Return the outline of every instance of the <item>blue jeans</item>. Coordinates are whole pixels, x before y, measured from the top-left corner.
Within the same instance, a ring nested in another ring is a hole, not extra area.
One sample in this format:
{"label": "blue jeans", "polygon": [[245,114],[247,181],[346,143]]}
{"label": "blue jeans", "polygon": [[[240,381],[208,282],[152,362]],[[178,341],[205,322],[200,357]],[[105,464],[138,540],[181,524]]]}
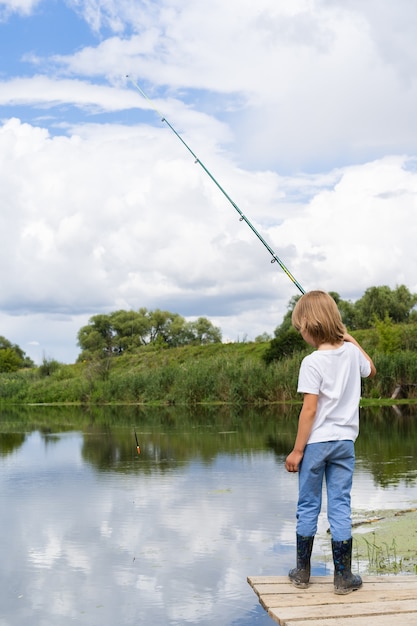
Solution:
{"label": "blue jeans", "polygon": [[303,458],[299,470],[299,496],[297,508],[297,534],[304,536],[312,536],[316,535],[318,517],[321,509],[322,497],[323,477],[326,477],[327,501],[327,514],[333,541],[343,541],[351,538],[351,493],[353,473],[355,461],[354,442],[347,440],[308,444],[305,449]]}

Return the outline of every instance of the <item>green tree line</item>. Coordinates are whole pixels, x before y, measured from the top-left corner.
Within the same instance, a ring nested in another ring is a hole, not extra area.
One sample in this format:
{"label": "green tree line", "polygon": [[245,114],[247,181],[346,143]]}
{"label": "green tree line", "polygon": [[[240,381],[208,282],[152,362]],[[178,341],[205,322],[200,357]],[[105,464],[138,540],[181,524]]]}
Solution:
{"label": "green tree line", "polygon": [[151,311],[146,308],[141,308],[137,311],[120,310],[107,314],[101,314],[91,317],[88,324],[80,329],[78,333],[78,344],[81,349],[79,360],[83,360],[98,355],[106,356],[122,354],[150,344],[158,345],[162,347],[176,347],[188,345],[203,345],[211,343],[221,343],[222,337],[220,329],[216,327],[205,317],[200,317],[195,321],[187,322],[180,314],[158,309]]}
{"label": "green tree line", "polygon": [[[92,360],[70,365],[60,365],[48,375],[42,375],[39,367],[0,374],[0,404],[17,404],[74,403],[89,406],[106,404],[173,405],[183,406],[202,404],[220,405],[225,404],[236,406],[296,402],[302,400],[296,391],[298,374],[301,360],[309,349],[280,360],[275,360],[268,365],[263,362],[262,355],[269,345],[250,342],[238,344],[210,344],[203,346],[184,346],[167,350],[150,345],[133,354],[127,353],[112,360],[112,366],[105,371],[100,366],[101,362]],[[371,329],[354,334],[372,356],[377,369],[377,377],[363,380],[363,399],[379,402],[383,399],[390,399],[397,387],[401,388],[401,396],[410,400],[417,398],[417,359],[416,350],[400,350],[392,354],[386,354],[368,349],[375,342],[375,331]],[[408,339],[417,347],[417,324],[413,324]]]}
{"label": "green tree line", "polygon": [[[385,353],[392,353],[401,348],[401,331],[398,327],[399,324],[409,324],[417,322],[417,312],[414,308],[417,303],[417,294],[412,294],[406,286],[401,285],[393,289],[386,286],[371,287],[367,289],[362,297],[354,303],[349,300],[343,300],[337,292],[330,292],[338,307],[345,325],[350,331],[354,331],[375,328],[379,336],[378,349]],[[287,312],[282,322],[274,331],[274,336],[264,356],[266,364],[278,359],[283,359],[305,348],[304,341],[299,333],[292,327],[291,320],[292,312],[296,303],[301,296],[295,296],[289,302]]]}
{"label": "green tree line", "polygon": [[[310,349],[291,326],[291,312],[296,301],[293,297],[288,306],[288,310],[272,341],[262,341],[221,344],[221,333],[205,317],[188,323],[180,315],[158,310],[118,311],[105,315],[94,315],[78,334],[81,352],[76,364],[67,366],[46,358],[36,369],[20,348],[1,337],[0,345],[0,402],[57,402],[104,403],[113,402],[187,404],[214,402],[235,404],[283,402],[297,400],[296,383],[300,360]],[[374,358],[378,371],[376,380],[364,382],[364,397],[388,399],[399,384],[409,398],[417,395],[417,319],[415,309],[416,297],[403,286],[391,290],[387,287],[369,288],[357,304],[341,300],[337,293],[333,295],[350,330]]]}
{"label": "green tree line", "polygon": [[33,362],[17,344],[13,344],[3,336],[0,336],[0,372],[13,372],[17,370],[34,366]]}

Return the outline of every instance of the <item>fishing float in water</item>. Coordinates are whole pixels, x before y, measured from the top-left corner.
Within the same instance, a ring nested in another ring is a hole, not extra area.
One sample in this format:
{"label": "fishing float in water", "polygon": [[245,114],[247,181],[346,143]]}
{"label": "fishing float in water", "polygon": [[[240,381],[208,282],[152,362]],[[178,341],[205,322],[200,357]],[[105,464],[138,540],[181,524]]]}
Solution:
{"label": "fishing float in water", "polygon": [[137,436],[136,431],[135,432],[136,447],[138,455],[140,455],[141,452]]}
{"label": "fishing float in water", "polygon": [[130,75],[126,75],[126,77],[145,99],[160,117],[162,122],[166,124],[169,128],[181,142],[193,157],[195,164],[199,164],[205,172],[223,194],[229,202],[238,213],[240,217],[240,221],[244,221],[261,242],[271,255],[271,263],[277,263],[292,282],[302,294],[306,293],[304,289],[291,273],[284,263],[241,210],[204,164],[193,151],[186,142],[170,123],[167,119],[156,107],[152,101],[137,83],[131,79]]}

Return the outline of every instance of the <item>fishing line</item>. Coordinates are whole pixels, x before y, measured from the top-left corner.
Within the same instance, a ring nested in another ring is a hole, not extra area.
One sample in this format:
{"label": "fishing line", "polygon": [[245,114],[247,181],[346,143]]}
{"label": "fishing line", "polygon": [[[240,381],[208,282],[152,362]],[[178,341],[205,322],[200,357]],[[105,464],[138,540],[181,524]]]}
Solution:
{"label": "fishing line", "polygon": [[126,77],[141,94],[161,118],[161,121],[165,123],[169,128],[181,142],[192,156],[193,156],[195,164],[199,164],[205,172],[227,199],[240,216],[240,221],[244,221],[258,238],[272,256],[271,263],[277,262],[288,277],[303,295],[305,293],[304,289],[291,273],[279,257],[261,235],[250,221],[243,213],[238,206],[232,199],[204,164],[193,151],[181,136],[170,123],[165,116],[161,114],[151,100],[138,84],[133,81],[128,74]]}

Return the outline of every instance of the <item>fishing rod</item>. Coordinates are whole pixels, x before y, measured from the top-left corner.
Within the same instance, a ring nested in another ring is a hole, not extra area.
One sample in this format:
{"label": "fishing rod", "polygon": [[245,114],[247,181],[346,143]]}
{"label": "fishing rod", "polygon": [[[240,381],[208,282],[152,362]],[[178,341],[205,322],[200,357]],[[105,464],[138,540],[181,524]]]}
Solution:
{"label": "fishing rod", "polygon": [[165,116],[161,114],[151,100],[138,84],[131,79],[127,74],[126,77],[140,93],[161,118],[161,121],[165,123],[169,128],[181,142],[193,157],[195,164],[199,164],[205,172],[227,199],[240,216],[240,221],[244,221],[258,238],[272,256],[271,263],[277,262],[288,277],[303,295],[305,293],[304,289],[291,273],[282,261],[250,221],[243,213],[238,206],[232,199],[204,164],[193,151],[186,142],[170,123]]}

